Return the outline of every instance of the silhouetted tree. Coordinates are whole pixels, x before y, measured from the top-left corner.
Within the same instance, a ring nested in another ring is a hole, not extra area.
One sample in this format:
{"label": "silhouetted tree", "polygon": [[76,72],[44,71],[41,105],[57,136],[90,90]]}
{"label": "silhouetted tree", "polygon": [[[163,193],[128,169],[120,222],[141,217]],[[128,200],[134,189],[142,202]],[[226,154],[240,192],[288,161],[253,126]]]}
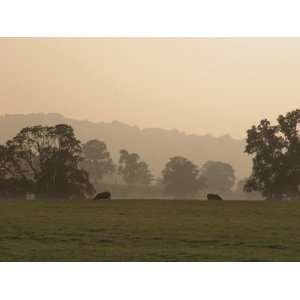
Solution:
{"label": "silhouetted tree", "polygon": [[300,126],[300,109],[288,113],[284,116],[280,114],[277,120],[278,124],[272,126],[270,122],[266,119],[262,120],[258,126],[254,126],[247,131],[247,139],[245,152],[253,156],[253,162],[252,173],[245,186],[245,191],[260,191],[262,195],[268,199],[294,198],[300,196],[300,136],[299,132]]}
{"label": "silhouetted tree", "polygon": [[82,159],[82,151],[80,141],[75,137],[73,129],[67,125],[61,124],[53,127],[49,126],[39,126],[27,127],[21,130],[16,137],[7,142],[8,164],[8,168],[12,178],[16,180],[21,180],[31,186],[35,192],[41,195],[54,196],[81,196],[90,194],[94,192],[94,188],[90,182],[87,172],[81,169],[79,165]]}
{"label": "silhouetted tree", "polygon": [[9,172],[8,161],[9,160],[8,151],[7,147],[0,145],[0,196],[5,197],[10,196],[13,194],[15,194],[12,176],[11,176]]}
{"label": "silhouetted tree", "polygon": [[162,173],[162,182],[165,188],[166,193],[175,197],[182,198],[192,196],[202,188],[205,186],[203,178],[199,176],[199,170],[197,166],[187,159],[179,156],[175,156],[170,159],[167,163]]}
{"label": "silhouetted tree", "polygon": [[83,147],[84,159],[82,163],[83,168],[89,173],[91,181],[95,182],[102,181],[104,175],[111,174],[114,170],[114,165],[109,152],[107,151],[107,147],[105,143],[101,141],[94,139],[96,140],[91,140],[84,144]]}
{"label": "silhouetted tree", "polygon": [[140,156],[136,153],[130,153],[124,149],[120,151],[120,155],[119,166],[118,170],[121,175],[126,183],[130,185],[139,185],[137,184],[144,185],[148,185],[152,182],[153,178],[153,177],[146,162],[142,161],[140,161]]}
{"label": "silhouetted tree", "polygon": [[0,178],[2,179],[6,177],[8,173],[7,166],[8,158],[7,147],[0,145]]}
{"label": "silhouetted tree", "polygon": [[235,176],[233,167],[229,164],[223,162],[215,161],[208,161],[202,166],[201,171],[201,175],[205,178],[206,184],[210,191],[211,190],[212,190],[220,192],[229,192],[234,185],[235,181]]}
{"label": "silhouetted tree", "polygon": [[24,177],[19,175],[18,168],[12,161],[13,154],[7,146],[0,145],[0,196],[5,197],[13,197],[21,195],[30,190],[32,186],[29,181],[27,181]]}

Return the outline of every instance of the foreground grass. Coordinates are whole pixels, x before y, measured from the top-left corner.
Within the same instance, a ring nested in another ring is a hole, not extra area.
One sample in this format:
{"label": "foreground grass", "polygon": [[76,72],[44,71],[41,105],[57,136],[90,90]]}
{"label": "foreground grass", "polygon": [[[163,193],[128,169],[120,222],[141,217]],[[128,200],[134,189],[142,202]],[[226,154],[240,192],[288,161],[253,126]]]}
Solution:
{"label": "foreground grass", "polygon": [[234,201],[214,202],[200,201],[118,200],[107,202],[79,201],[46,201],[0,201],[0,261],[300,261],[300,202],[278,202],[272,203],[260,201]]}

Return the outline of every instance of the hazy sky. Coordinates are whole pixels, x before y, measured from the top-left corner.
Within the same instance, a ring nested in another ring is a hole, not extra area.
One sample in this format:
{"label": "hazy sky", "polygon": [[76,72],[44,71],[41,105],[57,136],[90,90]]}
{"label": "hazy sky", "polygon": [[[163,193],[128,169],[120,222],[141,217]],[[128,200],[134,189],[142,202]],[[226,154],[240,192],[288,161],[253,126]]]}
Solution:
{"label": "hazy sky", "polygon": [[244,137],[246,128],[266,117],[273,120],[279,114],[300,107],[300,39],[126,39],[48,39],[30,38],[32,39],[0,39],[0,114],[43,112],[57,112],[69,117],[99,121],[108,121],[117,120],[142,127],[178,128],[188,133],[221,135],[230,134],[235,137]]}

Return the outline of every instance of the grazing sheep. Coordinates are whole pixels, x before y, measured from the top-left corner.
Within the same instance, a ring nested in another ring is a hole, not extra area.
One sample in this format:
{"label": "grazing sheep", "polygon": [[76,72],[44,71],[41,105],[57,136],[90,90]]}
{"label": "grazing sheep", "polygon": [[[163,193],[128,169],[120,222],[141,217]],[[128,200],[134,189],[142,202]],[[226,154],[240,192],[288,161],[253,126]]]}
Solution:
{"label": "grazing sheep", "polygon": [[221,197],[217,194],[207,194],[207,200],[223,200],[222,197]]}
{"label": "grazing sheep", "polygon": [[93,199],[94,200],[111,200],[111,193],[109,192],[100,192],[102,193],[98,193]]}

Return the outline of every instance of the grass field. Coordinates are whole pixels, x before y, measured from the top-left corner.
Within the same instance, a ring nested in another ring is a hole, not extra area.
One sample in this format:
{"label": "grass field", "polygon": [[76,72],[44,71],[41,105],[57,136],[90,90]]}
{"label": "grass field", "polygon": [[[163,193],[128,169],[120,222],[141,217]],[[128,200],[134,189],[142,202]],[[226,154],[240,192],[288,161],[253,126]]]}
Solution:
{"label": "grass field", "polygon": [[114,200],[109,202],[77,201],[4,201],[0,202],[0,261],[300,261],[300,202],[296,202],[232,201],[209,202],[205,201]]}

